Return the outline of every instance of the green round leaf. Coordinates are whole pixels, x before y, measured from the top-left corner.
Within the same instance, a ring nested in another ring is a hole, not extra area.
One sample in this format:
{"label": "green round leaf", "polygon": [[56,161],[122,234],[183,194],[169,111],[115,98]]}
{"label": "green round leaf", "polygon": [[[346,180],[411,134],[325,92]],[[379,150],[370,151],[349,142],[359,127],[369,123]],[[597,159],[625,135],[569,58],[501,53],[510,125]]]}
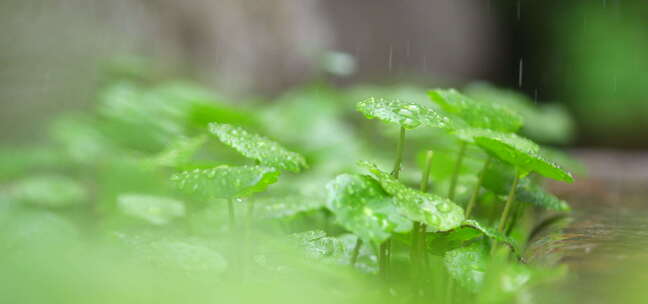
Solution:
{"label": "green round leaf", "polygon": [[523,120],[518,114],[503,106],[496,104],[476,101],[464,95],[453,89],[444,90],[442,89],[436,89],[428,92],[430,99],[440,105],[443,110],[447,112],[458,116],[473,128],[481,128],[494,130],[504,132],[515,132],[521,128],[523,124]]}
{"label": "green round leaf", "polygon": [[120,210],[127,215],[141,219],[155,225],[163,225],[169,223],[174,219],[185,215],[185,207],[183,202],[169,198],[139,194],[122,194],[117,199],[117,204]]}
{"label": "green round leaf", "polygon": [[232,167],[224,165],[209,169],[196,169],[192,171],[186,171],[172,176],[172,181],[174,181],[181,190],[185,190],[191,193],[197,193],[210,198],[219,198],[228,199],[245,197],[254,193],[263,191],[270,185],[277,181],[280,172],[273,168],[258,166],[246,166]]}
{"label": "green round leaf", "polygon": [[368,176],[344,174],[337,177],[327,185],[329,196],[327,206],[335,215],[338,223],[364,240],[379,244],[390,237],[391,232],[406,232],[412,230],[412,222],[400,214],[391,197],[381,188],[380,184]]}
{"label": "green round leaf", "polygon": [[233,148],[246,157],[257,160],[263,165],[293,172],[298,172],[303,168],[307,167],[304,157],[297,153],[288,150],[279,144],[265,137],[255,134],[249,132],[243,128],[226,124],[210,123],[209,128],[210,132],[218,137],[220,141]]}
{"label": "green round leaf", "polygon": [[545,159],[542,155],[539,146],[533,142],[529,140],[512,133],[504,133],[480,129],[466,129],[459,132],[462,136],[471,137],[475,143],[499,159],[504,161],[512,165],[522,172],[519,174],[524,174],[534,171],[546,177],[561,181],[572,182],[573,178],[571,174],[555,163]]}
{"label": "green round leaf", "polygon": [[[568,211],[571,209],[569,205],[566,201],[562,200],[545,190],[539,185],[533,182],[528,178],[524,178],[519,181],[516,191],[515,197],[517,201],[534,205],[542,208],[559,211]],[[485,170],[482,186],[492,192],[499,195],[507,195],[513,182],[514,176],[514,169],[508,165],[496,160]]]}
{"label": "green round leaf", "polygon": [[12,196],[18,200],[29,204],[47,207],[65,207],[82,203],[87,199],[87,192],[83,186],[76,181],[65,176],[51,175],[42,175],[27,178],[16,183],[11,190]]}
{"label": "green round leaf", "polygon": [[394,197],[394,204],[399,208],[400,212],[411,220],[425,223],[428,227],[428,231],[446,231],[456,228],[461,225],[464,219],[464,212],[462,208],[450,200],[430,193],[424,193],[405,186],[389,174],[377,168],[376,165],[369,162],[361,162],[360,165],[368,169],[371,174],[375,177],[385,191]]}
{"label": "green round leaf", "polygon": [[359,112],[363,113],[366,118],[371,119],[376,118],[385,122],[399,125],[404,128],[409,129],[413,129],[421,126],[426,126],[436,128],[452,129],[456,128],[454,121],[447,117],[428,107],[414,103],[402,102],[398,100],[387,100],[383,99],[369,98],[358,103],[356,108]]}

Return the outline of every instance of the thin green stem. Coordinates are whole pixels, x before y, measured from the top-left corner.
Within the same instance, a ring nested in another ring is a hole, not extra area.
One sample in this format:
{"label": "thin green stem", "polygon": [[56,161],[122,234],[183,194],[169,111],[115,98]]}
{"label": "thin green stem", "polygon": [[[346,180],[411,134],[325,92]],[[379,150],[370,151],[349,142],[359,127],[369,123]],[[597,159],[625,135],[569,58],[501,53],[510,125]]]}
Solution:
{"label": "thin green stem", "polygon": [[462,141],[455,165],[454,171],[451,180],[448,193],[448,198],[453,201],[456,193],[456,187],[462,164],[465,154],[467,146],[466,142]]}
{"label": "thin green stem", "polygon": [[406,129],[403,127],[400,128],[400,133],[399,140],[397,146],[396,158],[393,169],[391,173],[391,175],[397,179],[399,178],[403,156]]}
{"label": "thin green stem", "polygon": [[378,263],[379,265],[379,273],[382,278],[385,279],[387,278],[387,266],[388,252],[389,240],[385,240],[379,247]]}
{"label": "thin green stem", "polygon": [[[420,269],[421,265],[422,267],[421,259],[425,257],[425,237],[426,225],[419,222],[415,222],[412,232],[412,245],[410,253],[410,257],[414,265],[415,269]],[[428,191],[429,179],[432,163],[433,151],[427,151],[426,156],[425,166],[422,175],[420,185],[420,191],[424,193]]]}
{"label": "thin green stem", "polygon": [[519,181],[520,175],[519,177],[519,172],[516,171],[514,180],[512,185],[502,214],[500,220],[498,227],[498,232],[503,232],[505,227],[506,227],[506,222],[512,206],[515,199],[516,189]]}
{"label": "thin green stem", "polygon": [[420,191],[422,192],[426,192],[428,191],[429,179],[431,170],[432,162],[432,158],[435,152],[431,151],[427,151],[426,156],[425,166],[422,175],[420,186]]}
{"label": "thin green stem", "polygon": [[489,166],[492,159],[493,158],[489,155],[486,160],[482,169],[479,175],[479,177],[472,194],[469,202],[466,208],[465,214],[465,218],[469,218],[476,203],[483,181],[486,172]]}
{"label": "thin green stem", "polygon": [[[379,254],[379,271],[382,276],[386,279],[388,270],[390,264],[391,252],[391,241],[392,240],[388,239],[380,245]],[[398,180],[400,174],[404,148],[406,128],[402,127],[401,126],[400,131],[399,140],[397,146],[396,157],[391,175]]]}
{"label": "thin green stem", "polygon": [[355,245],[353,249],[351,258],[350,262],[351,266],[355,266],[356,263],[362,246],[362,239],[358,238],[357,239]]}

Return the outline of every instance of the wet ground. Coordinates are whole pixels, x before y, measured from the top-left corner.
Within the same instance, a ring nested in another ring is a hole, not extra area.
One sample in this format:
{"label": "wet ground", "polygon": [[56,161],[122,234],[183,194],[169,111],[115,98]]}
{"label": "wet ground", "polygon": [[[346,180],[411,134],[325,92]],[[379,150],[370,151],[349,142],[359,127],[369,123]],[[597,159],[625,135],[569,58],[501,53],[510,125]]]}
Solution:
{"label": "wet ground", "polygon": [[[576,151],[576,155],[584,162],[588,169],[587,177],[581,177],[572,185],[552,184],[551,188],[556,194],[570,202],[573,208],[572,220],[561,235],[545,235],[537,241],[537,250],[549,257],[568,265],[570,271],[564,288],[569,290],[570,301],[577,300],[581,303],[619,303],[625,293],[623,280],[632,280],[635,270],[638,274],[648,272],[648,154],[636,153],[624,153],[612,151]],[[648,282],[644,282],[645,290],[632,290],[641,296],[633,295],[634,299],[648,295]]]}

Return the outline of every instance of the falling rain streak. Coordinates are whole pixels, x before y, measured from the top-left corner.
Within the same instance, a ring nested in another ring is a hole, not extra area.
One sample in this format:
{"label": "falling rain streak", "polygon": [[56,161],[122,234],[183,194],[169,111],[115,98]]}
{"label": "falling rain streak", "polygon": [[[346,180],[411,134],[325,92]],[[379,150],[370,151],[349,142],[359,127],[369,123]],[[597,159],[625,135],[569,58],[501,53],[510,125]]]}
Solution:
{"label": "falling rain streak", "polygon": [[393,48],[390,44],[388,60],[388,71],[391,72],[392,70],[393,54]]}

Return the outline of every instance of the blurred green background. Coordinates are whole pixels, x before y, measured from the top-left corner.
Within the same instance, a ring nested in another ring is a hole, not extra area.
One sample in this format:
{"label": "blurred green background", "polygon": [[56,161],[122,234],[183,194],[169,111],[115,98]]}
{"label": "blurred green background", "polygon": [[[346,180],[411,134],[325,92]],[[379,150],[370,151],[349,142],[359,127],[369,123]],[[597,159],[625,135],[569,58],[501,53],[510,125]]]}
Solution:
{"label": "blurred green background", "polygon": [[[122,57],[122,67],[133,70],[146,63],[129,61],[128,56],[136,55],[147,60],[164,74],[194,79],[235,100],[245,100],[254,96],[272,97],[285,90],[321,79],[323,62],[339,61],[338,75],[327,79],[341,86],[360,83],[415,83],[423,87],[452,86],[462,87],[475,80],[487,81],[501,87],[521,90],[531,99],[539,103],[548,101],[567,108],[576,118],[576,144],[583,146],[601,146],[625,148],[647,147],[648,87],[643,73],[648,70],[648,5],[642,0],[562,1],[520,1],[488,0],[444,1],[336,0],[324,1],[276,0],[266,3],[250,0],[187,1],[73,0],[46,1],[28,0],[1,0],[0,8],[0,139],[27,140],[39,136],[39,128],[57,111],[88,107],[108,62]],[[332,50],[350,55],[353,61],[328,56]]]}

